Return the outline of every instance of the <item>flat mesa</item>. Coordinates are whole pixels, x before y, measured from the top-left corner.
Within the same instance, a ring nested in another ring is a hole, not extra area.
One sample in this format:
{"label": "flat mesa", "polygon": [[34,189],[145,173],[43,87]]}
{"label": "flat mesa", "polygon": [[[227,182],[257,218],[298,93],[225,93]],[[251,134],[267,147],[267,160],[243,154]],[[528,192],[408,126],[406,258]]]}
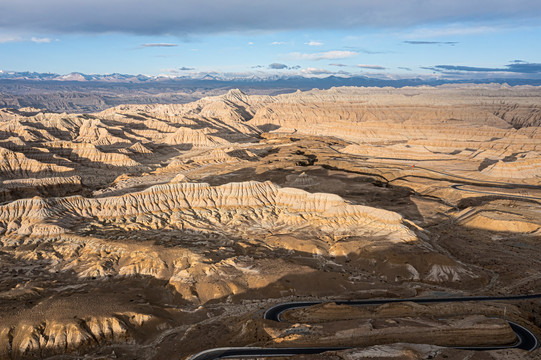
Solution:
{"label": "flat mesa", "polygon": [[60,113],[38,108],[0,108],[0,359],[68,358],[169,359],[207,359],[239,355],[254,356],[296,354],[296,359],[397,358],[468,358],[483,350],[488,359],[541,357],[537,344],[541,322],[541,246],[541,87],[467,85],[438,87],[370,88],[342,87],[274,95],[249,95],[236,89],[183,104],[123,104],[92,113]]}

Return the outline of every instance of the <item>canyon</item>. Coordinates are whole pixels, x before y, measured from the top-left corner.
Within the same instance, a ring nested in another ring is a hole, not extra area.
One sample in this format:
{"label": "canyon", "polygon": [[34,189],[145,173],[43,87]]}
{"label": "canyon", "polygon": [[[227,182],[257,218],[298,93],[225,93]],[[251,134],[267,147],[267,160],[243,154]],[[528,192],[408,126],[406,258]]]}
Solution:
{"label": "canyon", "polygon": [[[32,107],[0,108],[0,359],[183,359],[208,348],[231,346],[285,347],[304,346],[338,346],[352,349],[316,355],[297,355],[297,359],[424,358],[472,359],[477,352],[452,347],[512,344],[517,340],[505,318],[541,336],[541,303],[540,299],[456,304],[399,304],[359,307],[335,305],[334,300],[532,294],[541,290],[541,87],[485,84],[391,88],[340,87],[275,95],[248,95],[237,89],[184,104],[125,104],[90,113],[63,113]],[[262,312],[276,303],[318,299],[326,303],[289,312],[279,324],[262,318]],[[486,359],[531,359],[541,357],[540,350],[507,349],[482,352]]]}

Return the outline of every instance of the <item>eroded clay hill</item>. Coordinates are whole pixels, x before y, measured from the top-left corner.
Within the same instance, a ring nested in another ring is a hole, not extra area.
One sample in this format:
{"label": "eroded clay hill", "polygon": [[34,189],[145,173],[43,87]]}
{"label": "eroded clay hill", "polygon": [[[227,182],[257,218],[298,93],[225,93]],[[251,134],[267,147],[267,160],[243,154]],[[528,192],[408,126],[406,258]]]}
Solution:
{"label": "eroded clay hill", "polygon": [[[291,315],[284,325],[261,321],[260,311],[276,302],[298,300],[531,293],[541,286],[541,131],[541,89],[530,87],[474,86],[434,88],[340,88],[272,96],[248,96],[237,90],[184,105],[123,105],[93,114],[61,114],[30,108],[0,110],[0,359],[46,358],[51,356],[140,359],[185,358],[190,354],[216,346],[308,346],[320,344],[359,347],[403,342],[429,345],[388,345],[392,351],[463,357],[470,355],[436,346],[512,343],[516,339],[505,321],[491,319],[503,313],[499,304],[467,307],[379,308],[355,321],[329,305]],[[526,326],[540,325],[539,302],[503,304],[508,317]]]}

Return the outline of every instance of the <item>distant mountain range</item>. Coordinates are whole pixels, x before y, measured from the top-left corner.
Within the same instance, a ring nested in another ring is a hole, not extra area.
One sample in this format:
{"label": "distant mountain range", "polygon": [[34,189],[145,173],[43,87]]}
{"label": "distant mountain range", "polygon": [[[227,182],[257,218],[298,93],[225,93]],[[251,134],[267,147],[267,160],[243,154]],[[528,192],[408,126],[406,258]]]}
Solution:
{"label": "distant mountain range", "polygon": [[471,83],[484,84],[493,83],[497,86],[505,83],[509,85],[541,85],[541,80],[527,79],[450,80],[430,78],[389,79],[360,76],[342,77],[338,76],[316,77],[264,74],[237,74],[203,73],[195,75],[174,77],[118,74],[90,75],[79,73],[63,75],[47,73],[0,71],[0,108],[14,108],[33,107],[58,112],[95,112],[122,104],[171,104],[191,102],[206,96],[220,95],[235,87],[248,94],[258,94],[273,95],[292,92],[297,90],[326,89],[343,86],[377,87],[434,86],[449,84]]}
{"label": "distant mountain range", "polygon": [[438,85],[452,83],[506,83],[510,85],[541,85],[541,79],[507,78],[491,78],[458,80],[439,78],[423,78],[417,77],[396,79],[371,77],[355,75],[351,76],[341,76],[311,77],[299,75],[256,74],[252,73],[201,73],[184,76],[167,76],[163,75],[157,76],[121,74],[117,73],[109,74],[85,74],[77,72],[63,75],[52,73],[20,72],[0,70],[0,80],[71,82],[88,82],[133,84],[154,83],[183,83],[196,86],[200,85],[229,86],[235,84],[243,85],[250,84],[261,86],[296,88],[302,89],[309,87],[328,88],[334,86],[387,86],[396,87],[426,85]]}
{"label": "distant mountain range", "polygon": [[132,83],[150,81],[160,79],[157,77],[153,77],[142,75],[111,74],[91,74],[91,75],[75,72],[69,74],[63,75],[52,73],[22,72],[6,71],[0,70],[0,79],[13,80],[23,80],[46,81],[80,81],[82,82],[87,81],[110,82],[125,82]]}

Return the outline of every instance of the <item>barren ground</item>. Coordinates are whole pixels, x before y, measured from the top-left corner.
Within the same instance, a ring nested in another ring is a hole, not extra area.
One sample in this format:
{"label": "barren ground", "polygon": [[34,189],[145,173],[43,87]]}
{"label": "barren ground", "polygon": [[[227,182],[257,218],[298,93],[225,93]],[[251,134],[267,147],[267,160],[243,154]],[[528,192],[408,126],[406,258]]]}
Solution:
{"label": "barren ground", "polygon": [[[182,105],[123,105],[94,114],[59,114],[31,108],[15,110],[0,109],[0,359],[114,359],[183,359],[201,350],[223,346],[347,346],[355,349],[296,359],[541,359],[540,351],[506,350],[480,352],[452,349],[447,346],[511,345],[516,339],[503,316],[525,326],[541,337],[541,301],[527,301],[421,305],[407,304],[360,308],[336,306],[331,301],[341,299],[529,294],[541,292],[541,89],[529,87],[462,86],[435,88],[342,88],[274,96],[248,96],[239,91]],[[328,304],[289,312],[281,324],[262,319],[262,312],[274,303],[312,299],[328,300]]]}

